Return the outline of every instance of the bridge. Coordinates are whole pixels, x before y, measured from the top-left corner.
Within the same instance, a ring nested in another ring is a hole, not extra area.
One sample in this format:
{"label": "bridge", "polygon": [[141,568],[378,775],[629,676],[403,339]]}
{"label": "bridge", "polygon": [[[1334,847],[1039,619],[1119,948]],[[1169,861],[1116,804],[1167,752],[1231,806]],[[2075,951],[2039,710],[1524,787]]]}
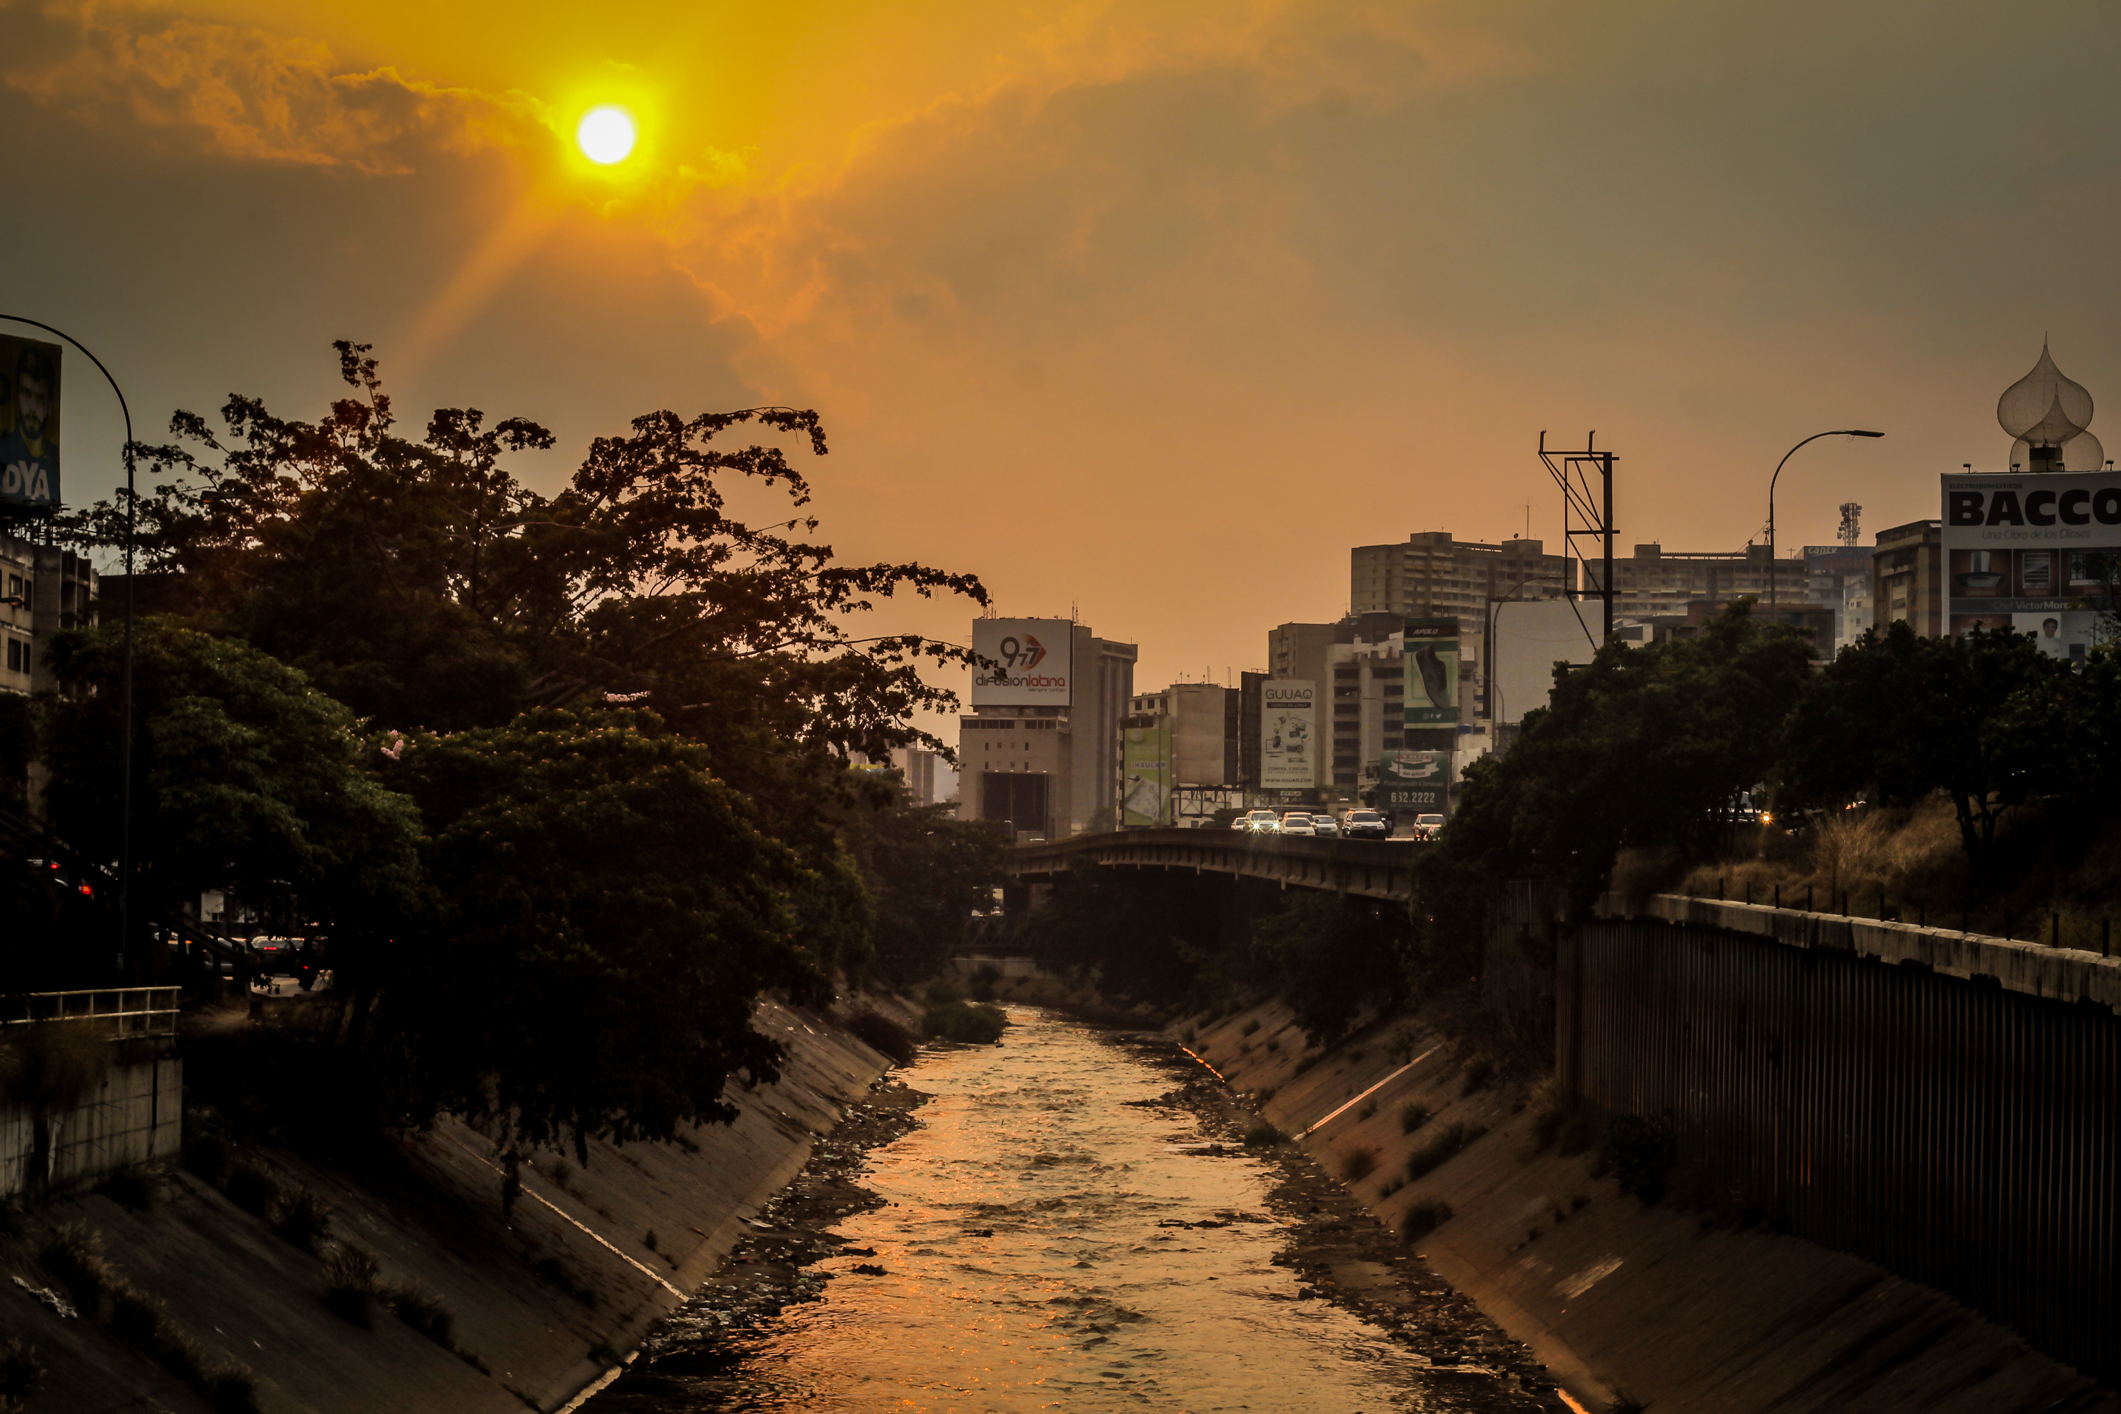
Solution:
{"label": "bridge", "polygon": [[1063,840],[1017,845],[1006,867],[1015,883],[1049,883],[1079,864],[1215,873],[1265,880],[1278,884],[1403,903],[1414,897],[1413,865],[1424,845],[1413,840],[1361,840],[1289,836],[1251,831],[1161,828],[1082,834]]}

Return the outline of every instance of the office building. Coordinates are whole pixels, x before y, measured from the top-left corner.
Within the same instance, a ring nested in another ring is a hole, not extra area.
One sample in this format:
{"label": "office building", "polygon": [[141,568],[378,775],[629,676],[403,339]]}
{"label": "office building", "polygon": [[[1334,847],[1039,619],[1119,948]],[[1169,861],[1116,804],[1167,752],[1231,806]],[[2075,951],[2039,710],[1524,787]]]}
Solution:
{"label": "office building", "polygon": [[1034,620],[1050,642],[1065,634],[1071,650],[1067,689],[1059,700],[1037,704],[980,702],[981,688],[974,686],[972,709],[960,717],[959,818],[1004,823],[1017,835],[1053,838],[1112,825],[1120,767],[1120,732],[1132,695],[1137,646],[1099,638],[1088,627],[1065,620]]}
{"label": "office building", "polygon": [[1567,556],[1546,553],[1540,540],[1515,539],[1496,544],[1459,541],[1447,532],[1414,532],[1405,543],[1353,547],[1351,551],[1350,613],[1358,616],[1373,612],[1407,616],[1458,617],[1463,624],[1482,624],[1487,602],[1499,599],[1559,598],[1574,582]]}
{"label": "office building", "polygon": [[[1770,595],[1770,557],[1766,545],[1750,545],[1736,552],[1667,552],[1658,543],[1636,544],[1632,557],[1614,559],[1614,617],[1641,619],[1667,615],[1682,620],[1693,602],[1723,603],[1745,596],[1797,603],[1809,602],[1809,567],[1803,558],[1793,556],[1773,562],[1773,591]],[[1591,559],[1583,563],[1586,593],[1594,596],[1601,584],[1602,561]]]}

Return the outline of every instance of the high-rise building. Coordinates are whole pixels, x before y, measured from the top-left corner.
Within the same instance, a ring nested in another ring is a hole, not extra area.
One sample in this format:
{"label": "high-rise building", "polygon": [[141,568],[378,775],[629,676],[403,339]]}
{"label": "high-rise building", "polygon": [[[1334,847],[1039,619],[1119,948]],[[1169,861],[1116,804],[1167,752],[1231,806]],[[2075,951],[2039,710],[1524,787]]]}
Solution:
{"label": "high-rise building", "polygon": [[[1809,602],[1809,572],[1805,559],[1793,557],[1772,561],[1773,591],[1770,595],[1770,557],[1766,545],[1748,545],[1743,550],[1724,552],[1667,552],[1657,543],[1636,544],[1632,558],[1614,560],[1614,613],[1616,617],[1687,616],[1690,604],[1699,601],[1720,604],[1745,596],[1791,603]],[[1587,599],[1595,600],[1602,583],[1602,561],[1584,561],[1584,586]]]}
{"label": "high-rise building", "polygon": [[1540,540],[1515,539],[1496,544],[1459,541],[1447,532],[1413,532],[1405,543],[1353,547],[1351,551],[1350,613],[1357,615],[1376,612],[1407,616],[1454,616],[1470,626],[1482,623],[1490,600],[1553,598],[1574,587],[1570,563],[1565,555],[1546,553]]}
{"label": "high-rise building", "polygon": [[[1403,648],[1406,613],[1373,611],[1351,615],[1335,624],[1283,624],[1268,632],[1270,679],[1311,682],[1320,690],[1317,728],[1322,748],[1317,757],[1315,788],[1341,798],[1363,785],[1384,751],[1410,746],[1404,725],[1405,679]],[[1462,629],[1459,645],[1459,706],[1461,722],[1471,723],[1484,714],[1481,626],[1488,606],[1478,600],[1472,618],[1458,616]],[[1455,739],[1460,729],[1447,727],[1435,734]]]}
{"label": "high-rise building", "polygon": [[1939,636],[1946,632],[1946,605],[1941,520],[1920,520],[1878,532],[1875,549],[1872,597],[1872,620],[1880,629],[1893,622],[1906,621],[1918,635]]}
{"label": "high-rise building", "polygon": [[40,648],[55,633],[96,624],[99,576],[87,560],[70,551],[0,533],[0,690],[21,694],[41,693],[57,687]]}
{"label": "high-rise building", "polygon": [[975,705],[960,717],[960,818],[1006,822],[1017,834],[1056,838],[1088,829],[1112,827],[1120,765],[1120,724],[1127,714],[1138,647],[1096,637],[1087,626],[1059,621],[1072,642],[1067,702],[1041,705]]}

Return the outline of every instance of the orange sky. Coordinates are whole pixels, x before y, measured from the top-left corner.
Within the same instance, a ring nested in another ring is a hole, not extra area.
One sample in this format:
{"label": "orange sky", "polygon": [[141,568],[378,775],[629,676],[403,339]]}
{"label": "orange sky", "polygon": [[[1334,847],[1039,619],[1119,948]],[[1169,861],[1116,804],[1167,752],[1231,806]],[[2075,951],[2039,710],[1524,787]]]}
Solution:
{"label": "orange sky", "polygon": [[[535,484],[557,483],[586,439],[642,411],[785,402],[818,407],[834,440],[815,502],[843,556],[922,560],[982,574],[1006,613],[1068,613],[1142,646],[1141,687],[1261,664],[1267,627],[1345,608],[1348,547],[1440,527],[1473,538],[1556,534],[1559,503],[1532,453],[1541,429],[1618,449],[1620,539],[1726,550],[1761,530],[1766,476],[1791,442],[1828,426],[1882,427],[1884,442],[1813,444],[1782,478],[1781,544],[1830,539],[1838,501],[1861,500],[1870,530],[1935,513],[1937,471],[2003,459],[1993,400],[2051,337],[2057,361],[2099,398],[2121,396],[2112,233],[2121,195],[2105,82],[2121,52],[2121,13],[2096,1],[2016,5],[1257,3],[365,4],[0,4],[0,169],[8,190],[2,306],[69,328],[123,378],[142,432],[238,389],[308,414],[333,393],[330,339],[372,341],[404,410],[465,403],[547,421],[569,449],[521,468]],[[615,176],[572,158],[564,136],[591,101],[634,104],[644,148]],[[70,371],[68,499],[100,492],[94,448],[116,446],[106,405]],[[907,605],[903,624],[959,638],[959,611]]]}

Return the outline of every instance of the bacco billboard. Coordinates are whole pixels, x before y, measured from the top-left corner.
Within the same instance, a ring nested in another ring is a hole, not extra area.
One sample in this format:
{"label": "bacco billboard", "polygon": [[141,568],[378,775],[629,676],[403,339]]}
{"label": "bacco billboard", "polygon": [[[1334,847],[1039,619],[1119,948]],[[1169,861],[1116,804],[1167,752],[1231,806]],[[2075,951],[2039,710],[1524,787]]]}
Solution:
{"label": "bacco billboard", "polygon": [[1315,724],[1316,685],[1312,681],[1279,679],[1265,681],[1261,686],[1261,787],[1271,789],[1308,789],[1318,784],[1316,777]]}
{"label": "bacco billboard", "polygon": [[986,618],[973,620],[973,652],[997,666],[975,667],[971,699],[973,706],[1070,706],[1073,624],[1069,620]]}
{"label": "bacco billboard", "polygon": [[0,504],[22,507],[56,508],[60,502],[60,348],[56,345],[7,335],[0,340],[0,435]]}
{"label": "bacco billboard", "polygon": [[2110,472],[1954,475],[1942,477],[1943,540],[1950,633],[2005,626],[2035,636],[2044,650],[2058,657],[2082,657],[2101,632],[2101,616],[2114,612],[2121,587],[2121,474]]}
{"label": "bacco billboard", "polygon": [[1403,641],[1405,682],[1404,689],[1404,726],[1425,730],[1458,725],[1459,638],[1456,618],[1409,618],[1405,622]]}

